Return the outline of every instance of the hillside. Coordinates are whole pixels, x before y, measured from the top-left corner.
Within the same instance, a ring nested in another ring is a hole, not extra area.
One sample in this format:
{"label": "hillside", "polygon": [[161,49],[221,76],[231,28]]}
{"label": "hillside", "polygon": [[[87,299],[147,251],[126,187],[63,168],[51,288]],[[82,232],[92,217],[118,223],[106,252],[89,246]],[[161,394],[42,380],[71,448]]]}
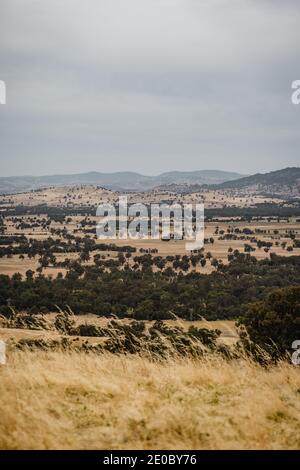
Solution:
{"label": "hillside", "polygon": [[9,365],[1,370],[0,392],[4,405],[1,412],[0,429],[0,448],[8,449],[188,449],[299,449],[299,390],[300,384],[299,371],[291,364],[284,364],[268,369],[254,365],[251,361],[229,362],[214,357],[210,360],[172,359],[165,361],[153,361],[130,355],[119,357],[107,354],[100,357],[95,354],[38,351],[34,352],[12,352],[9,357]]}
{"label": "hillside", "polygon": [[234,181],[230,181],[224,182],[218,185],[218,189],[249,190],[255,192],[261,192],[277,194],[288,193],[292,196],[297,196],[300,192],[300,167],[292,167],[263,174],[259,173],[251,176],[241,178]]}
{"label": "hillside", "polygon": [[0,177],[0,194],[10,194],[45,188],[52,186],[62,186],[76,184],[92,184],[114,190],[131,190],[140,191],[149,190],[161,185],[170,184],[218,184],[227,181],[240,178],[242,175],[238,173],[215,170],[199,170],[201,171],[184,172],[176,171],[163,173],[157,176],[148,176],[133,172],[123,172],[107,173],[91,172],[79,174],[69,175],[29,176],[5,177]]}
{"label": "hillside", "polygon": [[300,193],[300,167],[292,167],[263,174],[259,173],[253,175],[218,183],[206,184],[180,182],[172,183],[159,186],[160,190],[170,191],[183,194],[189,194],[208,190],[233,191],[239,194],[257,194],[275,196],[282,196],[285,198],[299,197]]}

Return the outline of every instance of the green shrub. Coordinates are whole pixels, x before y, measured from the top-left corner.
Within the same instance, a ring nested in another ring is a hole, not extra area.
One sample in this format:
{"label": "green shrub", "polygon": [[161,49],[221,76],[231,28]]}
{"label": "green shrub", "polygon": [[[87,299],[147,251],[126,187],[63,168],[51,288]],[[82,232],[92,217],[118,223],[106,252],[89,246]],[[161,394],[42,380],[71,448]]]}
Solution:
{"label": "green shrub", "polygon": [[291,351],[292,342],[300,339],[300,287],[296,286],[273,290],[265,300],[250,304],[238,323],[240,325],[244,325],[249,336],[250,341],[267,352],[274,358],[283,357],[287,352]]}

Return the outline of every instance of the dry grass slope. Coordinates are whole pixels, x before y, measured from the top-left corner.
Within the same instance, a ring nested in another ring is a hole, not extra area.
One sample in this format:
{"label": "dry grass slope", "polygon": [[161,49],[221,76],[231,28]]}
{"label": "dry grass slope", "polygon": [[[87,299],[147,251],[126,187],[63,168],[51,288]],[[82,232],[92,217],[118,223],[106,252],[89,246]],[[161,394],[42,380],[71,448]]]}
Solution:
{"label": "dry grass slope", "polygon": [[298,369],[288,364],[282,364],[268,370],[245,360],[227,362],[219,358],[194,361],[187,359],[175,359],[163,362],[152,362],[142,357],[84,354],[61,352],[21,352],[15,351],[10,353],[7,365],[0,368],[1,419],[0,424],[0,449],[159,449],[300,449],[300,377]]}

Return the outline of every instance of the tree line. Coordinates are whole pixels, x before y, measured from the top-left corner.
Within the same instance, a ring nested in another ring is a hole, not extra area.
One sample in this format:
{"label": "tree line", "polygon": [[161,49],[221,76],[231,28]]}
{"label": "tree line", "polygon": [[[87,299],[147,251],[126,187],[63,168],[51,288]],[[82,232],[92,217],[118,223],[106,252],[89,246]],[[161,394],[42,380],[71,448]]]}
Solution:
{"label": "tree line", "polygon": [[9,305],[20,311],[43,312],[56,311],[57,307],[64,308],[68,306],[77,314],[93,313],[103,316],[115,315],[120,318],[126,317],[140,320],[170,319],[176,316],[189,320],[205,318],[209,320],[238,318],[243,314],[249,304],[265,299],[274,288],[300,285],[300,256],[284,257],[273,255],[271,259],[258,261],[248,253],[237,253],[227,266],[220,265],[217,271],[208,275],[192,272],[184,275],[169,268],[154,273],[152,267],[145,265],[142,270],[137,271],[128,267],[124,271],[113,267],[108,273],[102,266],[83,266],[77,263],[68,271],[65,277],[59,275],[54,279],[41,274],[35,277],[33,271],[28,271],[24,279],[19,273],[12,276],[0,275],[0,310],[3,315],[9,312]]}

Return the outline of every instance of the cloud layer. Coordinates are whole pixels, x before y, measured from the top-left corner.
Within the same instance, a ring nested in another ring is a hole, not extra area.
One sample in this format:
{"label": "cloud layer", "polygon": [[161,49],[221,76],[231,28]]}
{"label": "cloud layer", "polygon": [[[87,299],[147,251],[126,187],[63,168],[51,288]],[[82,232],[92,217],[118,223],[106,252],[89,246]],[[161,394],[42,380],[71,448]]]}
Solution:
{"label": "cloud layer", "polygon": [[291,82],[299,78],[299,44],[300,5],[297,0],[163,0],[50,0],[37,1],[1,0],[0,13],[0,78],[7,84],[7,105],[0,108],[1,175],[60,173],[70,173],[93,170],[104,171],[130,170],[153,174],[172,169],[188,170],[214,168],[250,173],[299,164],[300,122],[300,107],[291,104]]}

